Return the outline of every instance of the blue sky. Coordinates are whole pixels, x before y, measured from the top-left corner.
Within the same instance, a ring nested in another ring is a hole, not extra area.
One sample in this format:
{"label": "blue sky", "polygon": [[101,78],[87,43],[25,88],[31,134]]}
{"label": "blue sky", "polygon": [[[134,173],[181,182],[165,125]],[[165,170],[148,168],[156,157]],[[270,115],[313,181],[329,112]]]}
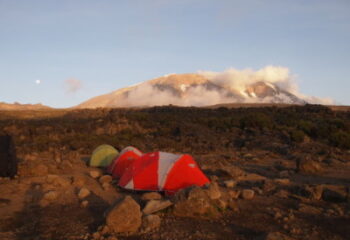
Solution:
{"label": "blue sky", "polygon": [[[321,97],[331,97],[339,103],[350,105],[350,80],[348,71],[350,66],[350,1],[344,0],[192,0],[64,0],[57,1],[49,0],[0,0],[0,102],[42,103],[54,107],[67,107],[75,105],[94,96],[110,92],[116,89],[170,73],[196,72],[200,70],[221,71],[231,67],[239,69],[249,68],[258,69],[268,65],[287,66],[295,77],[301,93]],[[81,88],[74,92],[67,91],[65,84],[66,79],[77,79],[82,83]],[[40,84],[34,83],[38,79],[42,80]]]}

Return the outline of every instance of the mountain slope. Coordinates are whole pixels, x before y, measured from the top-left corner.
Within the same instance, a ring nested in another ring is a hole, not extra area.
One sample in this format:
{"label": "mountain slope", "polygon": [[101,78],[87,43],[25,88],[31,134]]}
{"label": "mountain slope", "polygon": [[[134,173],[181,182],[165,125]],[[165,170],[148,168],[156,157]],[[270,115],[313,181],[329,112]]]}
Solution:
{"label": "mountain slope", "polygon": [[242,88],[233,87],[222,84],[218,81],[209,80],[206,76],[199,74],[171,74],[135,85],[117,90],[110,93],[95,97],[77,106],[79,108],[116,107],[137,107],[161,105],[168,105],[170,104],[184,106],[203,106],[224,103],[277,103],[300,104],[305,104],[305,101],[288,91],[270,82],[262,80],[258,80],[252,83],[247,84]]}

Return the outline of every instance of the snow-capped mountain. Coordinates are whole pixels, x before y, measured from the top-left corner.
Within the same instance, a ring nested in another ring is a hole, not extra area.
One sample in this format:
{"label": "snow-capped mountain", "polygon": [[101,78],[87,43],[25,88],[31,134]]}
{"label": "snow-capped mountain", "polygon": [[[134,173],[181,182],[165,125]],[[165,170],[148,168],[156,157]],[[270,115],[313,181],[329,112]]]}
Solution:
{"label": "snow-capped mountain", "polygon": [[204,106],[225,103],[276,103],[299,104],[304,104],[307,102],[292,93],[272,82],[265,81],[264,79],[255,81],[239,87],[223,84],[216,79],[212,80],[202,74],[171,74],[135,85],[117,90],[107,94],[95,97],[77,106],[79,108],[116,107],[138,107],[164,105],[195,106]]}

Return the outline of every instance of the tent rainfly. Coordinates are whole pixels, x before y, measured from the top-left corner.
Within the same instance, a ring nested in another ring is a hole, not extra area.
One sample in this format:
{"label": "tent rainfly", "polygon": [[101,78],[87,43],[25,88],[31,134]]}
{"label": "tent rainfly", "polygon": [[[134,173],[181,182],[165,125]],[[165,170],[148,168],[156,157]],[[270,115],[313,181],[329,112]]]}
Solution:
{"label": "tent rainfly", "polygon": [[122,175],[119,181],[119,186],[127,189],[134,190],[157,191],[164,191],[169,194],[173,194],[179,190],[193,185],[202,186],[210,182],[208,179],[200,169],[197,164],[191,156],[187,154],[181,155],[162,152],[154,152],[152,153],[145,154],[132,160],[131,164],[121,170]]}
{"label": "tent rainfly", "polygon": [[130,167],[135,160],[136,159],[142,156],[142,152],[136,148],[131,146],[127,146],[129,147],[124,148],[120,153],[107,168],[107,172],[112,175],[113,178],[120,178],[125,170],[126,169]]}
{"label": "tent rainfly", "polygon": [[118,155],[118,151],[112,146],[110,145],[104,144],[99,146],[94,150],[90,159],[90,166],[97,167],[106,167],[110,165],[110,164],[113,160]]}

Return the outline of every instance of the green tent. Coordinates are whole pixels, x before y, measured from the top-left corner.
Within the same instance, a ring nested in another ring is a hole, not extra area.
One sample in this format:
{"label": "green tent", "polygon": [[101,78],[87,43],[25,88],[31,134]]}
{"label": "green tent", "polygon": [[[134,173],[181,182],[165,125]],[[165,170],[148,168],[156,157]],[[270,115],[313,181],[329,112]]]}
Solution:
{"label": "green tent", "polygon": [[102,145],[101,145],[94,150],[91,156],[90,162],[90,166],[97,167],[105,167],[109,165],[116,157],[119,153],[113,146],[105,144],[104,144]]}

